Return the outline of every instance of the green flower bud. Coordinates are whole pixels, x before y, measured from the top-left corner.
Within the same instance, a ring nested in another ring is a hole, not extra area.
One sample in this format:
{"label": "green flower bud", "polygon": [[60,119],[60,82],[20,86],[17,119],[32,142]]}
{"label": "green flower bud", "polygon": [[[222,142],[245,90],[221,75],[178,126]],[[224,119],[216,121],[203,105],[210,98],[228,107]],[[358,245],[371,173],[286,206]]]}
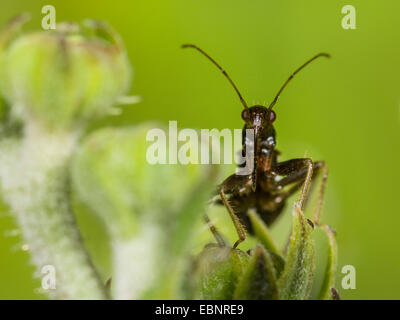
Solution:
{"label": "green flower bud", "polygon": [[199,254],[194,263],[193,269],[188,276],[186,281],[190,283],[188,292],[192,299],[196,299],[217,300],[215,299],[229,300],[233,299],[234,294],[236,287],[246,268],[250,260],[250,256],[241,250],[233,249],[227,246],[223,247],[209,245]]}
{"label": "green flower bud", "polygon": [[[270,236],[268,228],[255,212],[250,212],[250,216],[256,236],[260,243],[247,254],[242,251],[228,247],[208,246],[198,255],[186,279],[186,290],[188,298],[208,299],[246,299],[250,300],[265,299],[306,299],[310,298],[311,287],[313,283],[315,264],[314,245],[312,235],[314,224],[305,217],[296,203],[293,212],[293,224],[290,239],[285,257],[281,256]],[[334,278],[337,261],[337,251],[334,231],[325,224],[320,226],[326,233],[329,240],[329,258],[322,286],[318,290],[319,294],[318,299],[324,299],[335,298]]]}
{"label": "green flower bud", "polygon": [[57,30],[35,32],[13,37],[18,25],[22,23],[25,19],[19,18],[10,23],[5,29],[0,37],[0,83],[1,93],[12,107],[13,115],[21,118],[25,121],[36,121],[51,130],[58,129],[71,129],[79,127],[90,119],[106,114],[118,97],[125,93],[129,86],[131,70],[124,48],[118,36],[105,24],[93,21],[86,21],[82,27],[71,24],[59,24]]}
{"label": "green flower bud", "polygon": [[126,299],[142,297],[144,293],[148,297],[170,298],[179,296],[181,272],[184,268],[186,252],[195,233],[194,229],[203,216],[205,208],[215,186],[215,168],[209,165],[183,164],[152,164],[147,161],[147,148],[154,143],[145,140],[150,130],[161,126],[146,123],[134,127],[101,129],[88,136],[79,148],[72,165],[73,184],[79,196],[103,221],[111,237],[113,252],[115,294],[117,298]]}

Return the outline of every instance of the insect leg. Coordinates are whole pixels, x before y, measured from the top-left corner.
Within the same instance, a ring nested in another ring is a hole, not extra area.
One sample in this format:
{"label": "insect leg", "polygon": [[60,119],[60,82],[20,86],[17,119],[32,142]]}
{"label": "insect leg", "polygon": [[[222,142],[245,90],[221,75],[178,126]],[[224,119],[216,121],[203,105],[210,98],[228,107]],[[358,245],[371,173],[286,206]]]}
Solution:
{"label": "insect leg", "polygon": [[301,181],[292,186],[289,190],[282,192],[276,195],[275,199],[277,200],[275,201],[281,202],[285,200],[300,189],[303,184],[303,183],[302,179]]}
{"label": "insect leg", "polygon": [[239,238],[235,243],[233,247],[234,248],[236,248],[240,243],[246,239],[246,233],[244,228],[239,219],[236,215],[231,205],[230,205],[226,196],[224,185],[221,185],[220,190],[220,196],[223,203],[225,207],[226,207],[235,227]]}

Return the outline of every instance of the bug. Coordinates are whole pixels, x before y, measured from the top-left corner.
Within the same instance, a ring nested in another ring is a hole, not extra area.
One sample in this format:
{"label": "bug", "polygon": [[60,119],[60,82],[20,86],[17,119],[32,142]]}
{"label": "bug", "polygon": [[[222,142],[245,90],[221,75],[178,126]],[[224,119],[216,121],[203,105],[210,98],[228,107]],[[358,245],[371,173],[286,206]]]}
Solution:
{"label": "bug", "polygon": [[[227,178],[219,185],[218,190],[220,199],[216,202],[225,206],[233,222],[239,238],[232,247],[236,248],[246,237],[246,230],[253,235],[253,231],[247,211],[254,209],[264,222],[269,226],[275,221],[282,211],[288,198],[301,188],[300,196],[297,203],[303,211],[310,186],[315,180],[319,172],[324,171],[321,183],[317,205],[313,215],[313,223],[318,225],[327,177],[327,164],[323,161],[313,161],[309,158],[299,158],[278,162],[279,152],[276,148],[276,132],[273,124],[276,119],[276,114],[273,108],[284,89],[297,73],[319,57],[331,57],[326,53],[320,53],[308,60],[293,72],[280,88],[268,107],[260,105],[248,106],[235,84],[225,70],[203,50],[192,44],[184,44],[181,48],[191,48],[197,50],[207,58],[222,72],[236,92],[244,108],[241,114],[244,124],[242,136],[242,156],[251,162],[252,171],[247,174],[233,174]],[[210,226],[211,230],[219,243],[224,243],[206,215],[206,220]],[[249,128],[253,134],[253,139],[248,139],[247,133]],[[246,152],[249,146],[252,151],[251,157]]]}

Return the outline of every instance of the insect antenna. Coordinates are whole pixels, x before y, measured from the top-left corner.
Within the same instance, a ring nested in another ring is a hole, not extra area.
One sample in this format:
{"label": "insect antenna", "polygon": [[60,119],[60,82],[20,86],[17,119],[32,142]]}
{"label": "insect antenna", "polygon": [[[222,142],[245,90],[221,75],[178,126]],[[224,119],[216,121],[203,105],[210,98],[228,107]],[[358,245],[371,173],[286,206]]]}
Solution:
{"label": "insect antenna", "polygon": [[237,94],[238,94],[239,98],[245,109],[248,109],[247,103],[246,103],[238,89],[232,80],[223,68],[212,58],[205,52],[203,50],[196,46],[192,44],[185,44],[180,47],[182,48],[192,48],[197,50],[210,60],[215,66],[217,66],[223,74],[228,80],[233,87]]}
{"label": "insect antenna", "polygon": [[274,99],[271,103],[269,107],[269,110],[273,109],[272,108],[276,103],[280,95],[284,89],[293,77],[301,70],[313,61],[320,57],[323,57],[330,58],[330,55],[326,53],[319,53],[307,61],[292,73],[279,90]]}

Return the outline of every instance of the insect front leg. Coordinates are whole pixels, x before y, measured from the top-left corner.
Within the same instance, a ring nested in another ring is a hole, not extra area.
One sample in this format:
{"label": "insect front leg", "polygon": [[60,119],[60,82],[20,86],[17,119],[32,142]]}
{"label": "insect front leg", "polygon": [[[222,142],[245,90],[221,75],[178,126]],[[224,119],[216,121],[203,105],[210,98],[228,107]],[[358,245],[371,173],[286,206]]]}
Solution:
{"label": "insect front leg", "polygon": [[219,192],[222,202],[227,209],[230,216],[232,220],[236,230],[239,238],[232,247],[235,248],[242,242],[246,239],[246,232],[244,227],[237,216],[233,208],[229,202],[226,194],[230,194],[234,193],[239,194],[243,194],[251,192],[252,183],[251,176],[237,175],[234,174],[229,177],[221,184],[219,188]]}

